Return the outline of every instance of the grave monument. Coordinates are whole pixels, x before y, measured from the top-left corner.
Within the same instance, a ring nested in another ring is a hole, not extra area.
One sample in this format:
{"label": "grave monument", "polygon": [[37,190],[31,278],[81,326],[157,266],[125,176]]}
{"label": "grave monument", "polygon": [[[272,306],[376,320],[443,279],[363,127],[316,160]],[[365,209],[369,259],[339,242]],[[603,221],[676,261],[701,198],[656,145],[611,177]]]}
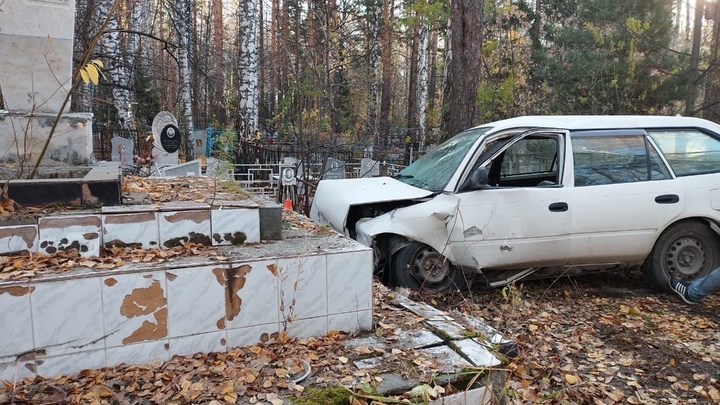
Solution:
{"label": "grave monument", "polygon": [[63,111],[40,167],[76,166],[88,164],[92,151],[92,113],[69,113],[69,102],[62,108],[72,84],[72,61],[74,26],[75,0],[4,0],[0,9],[0,89],[1,93],[0,114],[0,150],[7,151],[0,158],[0,163],[16,163],[25,161],[26,166],[34,165],[47,139],[58,112]]}

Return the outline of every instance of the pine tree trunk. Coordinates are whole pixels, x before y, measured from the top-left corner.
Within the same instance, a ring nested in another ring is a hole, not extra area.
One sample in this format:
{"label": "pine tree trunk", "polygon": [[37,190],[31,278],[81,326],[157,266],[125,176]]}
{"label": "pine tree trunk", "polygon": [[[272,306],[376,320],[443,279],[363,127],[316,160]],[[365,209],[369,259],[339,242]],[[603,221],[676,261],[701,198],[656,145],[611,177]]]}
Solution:
{"label": "pine tree trunk", "polygon": [[393,39],[391,25],[391,21],[393,17],[394,0],[384,0],[382,24],[382,88],[380,105],[379,130],[380,145],[376,145],[376,148],[385,149],[388,147],[388,143],[390,123],[390,112],[392,97],[393,71],[392,58],[392,49]]}
{"label": "pine tree trunk", "polygon": [[451,15],[449,41],[451,50],[448,54],[450,58],[447,71],[444,104],[443,127],[446,137],[451,137],[473,125],[475,116],[475,104],[480,70],[483,23],[483,11],[484,1],[472,0],[451,0]]}

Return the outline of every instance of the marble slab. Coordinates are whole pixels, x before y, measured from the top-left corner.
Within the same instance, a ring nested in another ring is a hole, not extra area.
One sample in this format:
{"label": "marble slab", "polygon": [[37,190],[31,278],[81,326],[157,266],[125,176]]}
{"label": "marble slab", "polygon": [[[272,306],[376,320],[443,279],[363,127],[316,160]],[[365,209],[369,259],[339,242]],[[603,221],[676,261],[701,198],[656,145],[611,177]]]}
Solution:
{"label": "marble slab", "polygon": [[38,218],[39,238],[39,252],[50,255],[62,250],[77,249],[80,255],[84,257],[99,256],[100,252],[100,245],[102,236],[101,232],[102,220],[100,214],[85,214],[81,215],[51,216]]}
{"label": "marble slab", "polygon": [[151,212],[140,212],[121,214],[102,214],[103,247],[127,247],[147,249],[155,248],[159,247],[159,237],[158,214],[155,210]]}
{"label": "marble slab", "polygon": [[212,246],[211,237],[211,219],[209,207],[205,209],[174,211],[160,211],[158,219],[160,243],[162,247],[168,248],[182,245],[188,242],[198,243],[208,246]]}
{"label": "marble slab", "polygon": [[168,310],[166,277],[164,271],[123,274],[102,277],[102,303],[100,307],[102,309],[105,332],[105,343],[108,348],[133,344],[148,341],[162,340],[168,337]]}
{"label": "marble slab", "polygon": [[27,252],[37,252],[38,246],[38,229],[37,225],[22,225],[18,226],[14,226],[0,227],[0,249],[2,253]]}
{"label": "marble slab", "polygon": [[247,208],[231,208],[227,209],[215,209],[211,210],[211,220],[212,242],[214,246],[225,245],[239,245],[260,242],[260,222],[259,209]]}

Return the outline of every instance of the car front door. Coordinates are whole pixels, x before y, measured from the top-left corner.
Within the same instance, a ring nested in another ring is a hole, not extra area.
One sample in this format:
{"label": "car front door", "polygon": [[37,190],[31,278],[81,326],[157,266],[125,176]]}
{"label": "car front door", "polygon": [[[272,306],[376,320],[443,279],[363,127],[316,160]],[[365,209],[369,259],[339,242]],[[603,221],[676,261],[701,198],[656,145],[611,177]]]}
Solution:
{"label": "car front door", "polygon": [[[481,149],[492,153],[481,152],[473,165],[476,169],[468,170],[468,177],[481,166],[488,174],[488,184],[476,189],[458,189],[456,195],[459,199],[458,214],[450,219],[447,225],[453,254],[458,264],[475,268],[519,268],[567,264],[571,220],[567,202],[568,190],[563,183],[568,133],[560,130],[531,130],[508,140],[490,140]],[[508,142],[498,149],[497,142]]]}
{"label": "car front door", "polygon": [[568,251],[571,265],[642,262],[652,248],[658,233],[682,212],[685,197],[682,185],[679,180],[674,178],[643,130],[633,130],[587,131],[571,133],[572,157],[567,158],[574,168],[572,175],[573,187],[569,188],[568,202],[570,206],[572,235]]}

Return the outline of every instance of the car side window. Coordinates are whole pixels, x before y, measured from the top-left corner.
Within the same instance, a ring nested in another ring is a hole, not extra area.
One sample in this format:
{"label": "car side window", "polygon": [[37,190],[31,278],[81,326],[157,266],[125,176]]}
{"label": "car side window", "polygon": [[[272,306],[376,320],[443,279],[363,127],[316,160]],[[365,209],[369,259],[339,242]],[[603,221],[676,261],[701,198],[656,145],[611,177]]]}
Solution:
{"label": "car side window", "polygon": [[575,187],[666,179],[671,177],[659,155],[643,135],[623,135],[621,136],[581,136],[572,138],[573,147]]}
{"label": "car side window", "polygon": [[648,130],[648,134],[658,146],[670,166],[677,176],[684,176],[698,174],[718,172],[720,167],[717,162],[720,158],[720,140],[696,129],[678,129],[676,130],[664,130],[658,131]]}
{"label": "car side window", "polygon": [[558,184],[558,161],[559,141],[557,136],[531,136],[521,139],[513,144],[491,162],[488,167],[488,179],[490,185],[504,187],[529,187],[553,185]]}

